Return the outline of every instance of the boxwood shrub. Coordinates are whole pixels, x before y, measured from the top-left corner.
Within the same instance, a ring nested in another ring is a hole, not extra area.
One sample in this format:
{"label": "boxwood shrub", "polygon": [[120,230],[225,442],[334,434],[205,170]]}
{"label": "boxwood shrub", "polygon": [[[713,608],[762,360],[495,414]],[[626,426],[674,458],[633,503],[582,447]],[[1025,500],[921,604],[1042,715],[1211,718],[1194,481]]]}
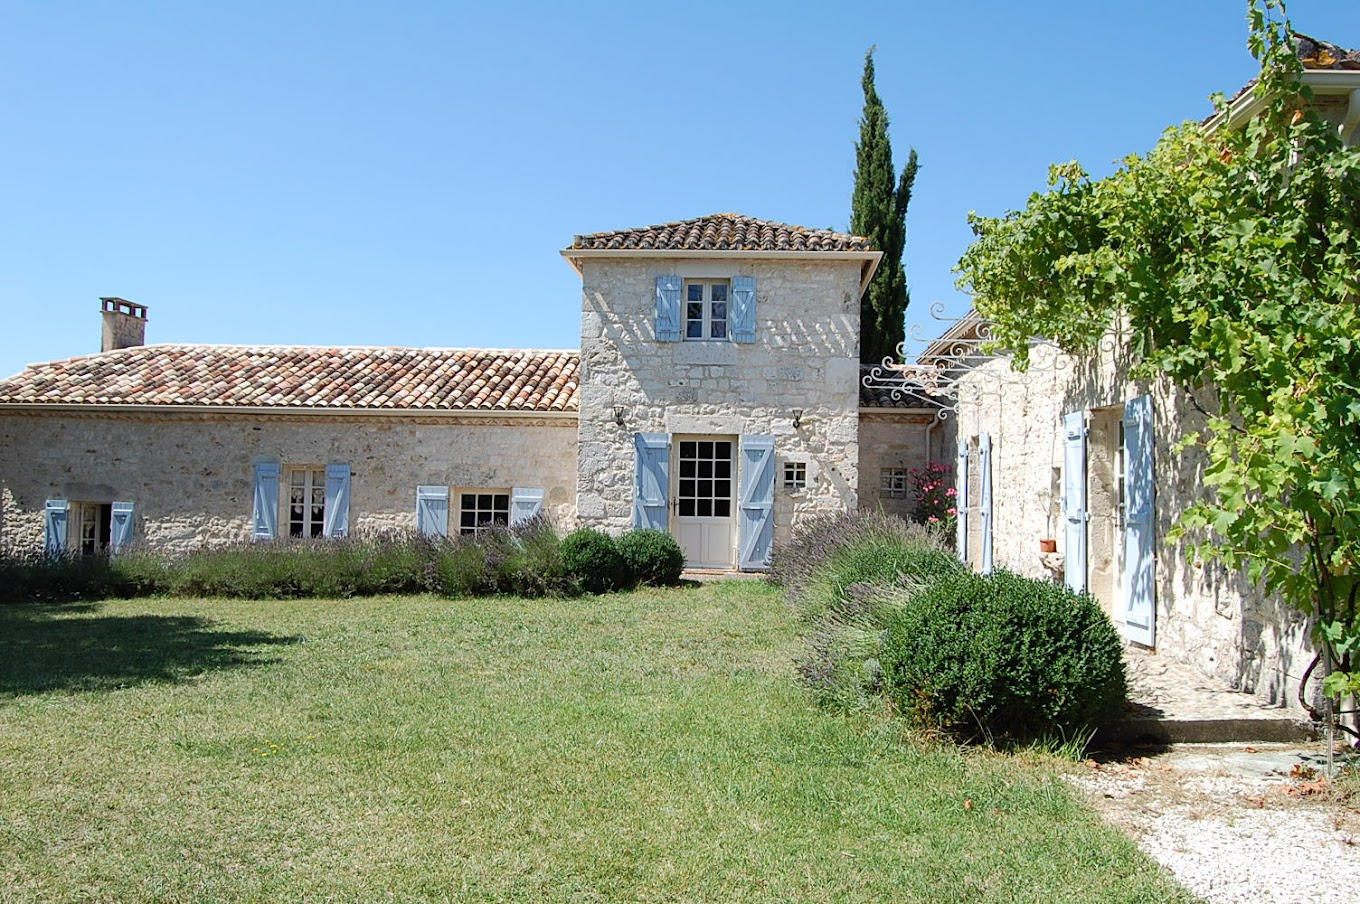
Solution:
{"label": "boxwood shrub", "polygon": [[618,549],[630,574],[631,582],[634,586],[670,586],[678,583],[684,566],[684,554],[677,542],[669,534],[653,529],[640,529],[623,534],[617,541]]}
{"label": "boxwood shrub", "polygon": [[628,569],[615,540],[607,534],[593,529],[579,529],[569,534],[562,540],[558,551],[566,579],[582,592],[598,594],[626,588],[629,584]]}
{"label": "boxwood shrub", "polygon": [[912,596],[894,613],[882,654],[884,689],[899,711],[918,724],[968,737],[1072,739],[1118,716],[1126,696],[1126,681],[1119,637],[1106,615],[1089,596],[1074,594],[1062,586],[999,572],[990,576],[960,574],[944,577]]}

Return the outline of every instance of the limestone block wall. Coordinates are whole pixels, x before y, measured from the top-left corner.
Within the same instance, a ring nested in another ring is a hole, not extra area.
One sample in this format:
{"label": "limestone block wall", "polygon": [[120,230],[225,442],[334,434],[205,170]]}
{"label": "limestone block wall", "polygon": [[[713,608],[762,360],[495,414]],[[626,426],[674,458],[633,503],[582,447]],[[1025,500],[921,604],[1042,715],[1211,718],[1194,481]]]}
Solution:
{"label": "limestone block wall", "polygon": [[[415,486],[446,485],[453,491],[531,486],[545,489],[544,509],[563,527],[572,527],[576,474],[575,418],[447,418],[384,416],[195,415],[164,413],[109,415],[87,414],[6,414],[0,417],[0,546],[35,550],[43,544],[43,506],[49,497],[95,503],[126,501],[135,503],[135,538],[161,548],[180,550],[247,539],[252,531],[253,464],[264,461],[320,467],[331,463],[351,465],[350,532],[415,527]],[[451,497],[450,528],[455,530],[457,498]]]}
{"label": "limestone block wall", "polygon": [[[779,477],[785,460],[807,463],[808,488],[786,493],[777,478],[774,543],[777,549],[801,518],[856,508],[859,484],[858,350],[860,260],[728,259],[716,254],[713,259],[587,259],[583,274],[581,406],[577,512],[582,522],[617,534],[632,526],[634,433],[736,435],[773,434]],[[655,278],[661,274],[720,279],[744,274],[756,277],[757,316],[756,341],[750,345],[719,341],[658,342],[655,336]],[[615,424],[614,406],[622,406],[624,425]],[[801,425],[793,427],[793,409],[802,409]]]}
{"label": "limestone block wall", "polygon": [[887,469],[909,472],[913,469],[922,469],[931,461],[953,464],[952,452],[945,448],[948,443],[947,428],[935,422],[934,412],[908,411],[893,409],[863,409],[860,416],[859,455],[859,471],[861,478],[859,505],[862,509],[880,511],[910,520],[914,503],[910,482],[904,494],[898,496],[882,487],[882,473]]}
{"label": "limestone block wall", "polygon": [[[1088,359],[1064,355],[1049,347],[1034,348],[1031,369],[1023,375],[1011,371],[1008,360],[991,361],[963,377],[957,435],[960,442],[988,431],[992,439],[993,545],[995,566],[1038,578],[1062,578],[1044,566],[1037,540],[1054,537],[1062,554],[1065,544],[1061,506],[1063,450],[1061,417],[1069,411],[1088,412],[1087,468],[1089,588],[1117,621],[1117,458],[1119,417],[1124,400],[1148,393],[1153,399],[1155,427],[1156,544],[1156,644],[1158,653],[1192,665],[1204,673],[1282,705],[1296,705],[1297,684],[1312,657],[1306,621],[1238,573],[1230,573],[1215,563],[1194,564],[1180,545],[1168,544],[1164,537],[1183,512],[1201,496],[1204,458],[1195,448],[1178,453],[1174,447],[1186,433],[1203,427],[1203,420],[1183,391],[1165,382],[1141,383],[1128,379],[1129,363],[1117,343],[1108,343],[1105,351]],[[1200,390],[1200,404],[1212,410],[1216,402]]]}

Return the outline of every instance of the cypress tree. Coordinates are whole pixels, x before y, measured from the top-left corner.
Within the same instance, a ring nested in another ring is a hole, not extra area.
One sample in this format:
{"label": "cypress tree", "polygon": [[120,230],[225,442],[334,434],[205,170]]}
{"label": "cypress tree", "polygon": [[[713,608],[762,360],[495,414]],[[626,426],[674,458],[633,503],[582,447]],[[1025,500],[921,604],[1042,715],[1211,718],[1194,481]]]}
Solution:
{"label": "cypress tree", "polygon": [[913,147],[900,177],[895,172],[888,132],[888,116],[875,88],[874,47],[866,53],[862,82],[864,101],[859,140],[856,144],[856,165],[850,231],[870,239],[875,248],[884,254],[873,279],[861,299],[861,361],[877,363],[886,357],[896,357],[896,346],[904,339],[904,317],[909,299],[902,259],[906,237],[905,220],[918,167],[917,154]]}

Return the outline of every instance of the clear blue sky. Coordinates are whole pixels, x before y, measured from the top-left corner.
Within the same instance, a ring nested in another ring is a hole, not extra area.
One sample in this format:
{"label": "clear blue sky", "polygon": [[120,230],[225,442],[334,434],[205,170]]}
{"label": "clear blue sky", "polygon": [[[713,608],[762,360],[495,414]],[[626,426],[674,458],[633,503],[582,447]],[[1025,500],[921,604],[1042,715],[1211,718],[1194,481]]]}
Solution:
{"label": "clear blue sky", "polygon": [[[963,310],[950,270],[968,242],[967,212],[1003,213],[1043,186],[1048,163],[1078,158],[1099,175],[1123,154],[1149,149],[1165,126],[1208,114],[1211,91],[1233,92],[1256,72],[1245,46],[1245,0],[861,2],[519,3],[68,2],[0,0],[0,350],[0,375],[16,373],[24,364],[98,350],[98,296],[117,295],[150,306],[149,342],[575,348],[579,329],[579,279],[558,254],[576,235],[729,211],[814,227],[847,227],[865,50],[876,43],[878,78],[899,166],[914,145],[922,162],[908,223],[909,322],[925,318],[934,299]],[[1295,28],[1345,46],[1360,46],[1360,1],[1291,0]]]}

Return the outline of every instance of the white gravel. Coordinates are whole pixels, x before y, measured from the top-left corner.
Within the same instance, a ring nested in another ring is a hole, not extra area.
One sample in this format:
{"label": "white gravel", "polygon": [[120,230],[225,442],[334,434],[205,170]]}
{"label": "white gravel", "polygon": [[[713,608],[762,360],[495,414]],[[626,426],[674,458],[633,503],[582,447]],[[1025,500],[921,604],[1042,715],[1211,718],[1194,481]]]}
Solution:
{"label": "white gravel", "polygon": [[1149,855],[1170,870],[1181,884],[1212,903],[1247,902],[1350,904],[1360,899],[1360,813],[1355,802],[1340,802],[1332,792],[1309,782],[1310,774],[1290,776],[1289,765],[1311,755],[1316,763],[1316,750],[1227,746],[1179,749],[1167,755],[1089,767],[1070,781],[1087,792],[1104,817],[1125,829]]}

